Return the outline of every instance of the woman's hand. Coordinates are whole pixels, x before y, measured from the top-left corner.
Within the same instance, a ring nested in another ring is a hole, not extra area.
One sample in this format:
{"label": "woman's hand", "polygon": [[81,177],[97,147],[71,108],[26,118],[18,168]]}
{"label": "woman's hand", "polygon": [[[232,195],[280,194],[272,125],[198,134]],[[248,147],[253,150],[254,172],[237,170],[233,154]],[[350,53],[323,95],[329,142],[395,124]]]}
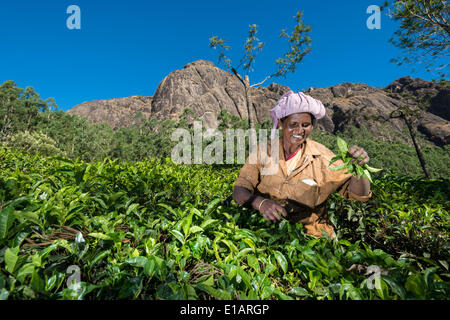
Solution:
{"label": "woman's hand", "polygon": [[275,202],[271,200],[255,195],[247,189],[239,186],[235,186],[233,190],[233,197],[236,202],[244,206],[254,208],[252,209],[260,211],[263,216],[267,221],[271,221],[275,222],[281,219],[279,212],[285,217],[287,217],[286,210]]}
{"label": "woman's hand", "polygon": [[363,165],[368,163],[370,159],[366,151],[362,148],[355,145],[349,148],[348,152],[355,160],[355,162],[358,158],[359,157],[363,157],[363,160],[358,161],[358,165],[362,166]]}
{"label": "woman's hand", "polygon": [[[350,182],[349,189],[354,193],[361,196],[367,196],[370,192],[370,183],[368,179],[362,177],[358,179],[353,175]],[[358,161],[357,164],[361,166],[368,163],[370,159],[367,153],[364,149],[355,145],[349,148],[348,153],[352,156],[353,160],[352,161]],[[361,156],[364,160],[356,160]]]}
{"label": "woman's hand", "polygon": [[287,214],[284,208],[273,201],[268,199],[262,199],[260,203],[259,204],[259,210],[263,216],[267,221],[270,221],[275,222],[281,220],[280,213],[285,217],[287,217]]}

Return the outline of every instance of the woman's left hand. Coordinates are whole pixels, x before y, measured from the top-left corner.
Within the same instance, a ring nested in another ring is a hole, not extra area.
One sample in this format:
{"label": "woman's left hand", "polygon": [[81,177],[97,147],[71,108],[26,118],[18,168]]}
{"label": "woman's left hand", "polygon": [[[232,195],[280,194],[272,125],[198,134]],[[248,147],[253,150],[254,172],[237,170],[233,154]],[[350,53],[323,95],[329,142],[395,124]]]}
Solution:
{"label": "woman's left hand", "polygon": [[362,148],[355,145],[351,147],[350,147],[348,151],[348,152],[355,160],[359,158],[357,157],[363,157],[363,160],[358,161],[358,165],[362,166],[363,165],[368,163],[370,159],[366,151]]}

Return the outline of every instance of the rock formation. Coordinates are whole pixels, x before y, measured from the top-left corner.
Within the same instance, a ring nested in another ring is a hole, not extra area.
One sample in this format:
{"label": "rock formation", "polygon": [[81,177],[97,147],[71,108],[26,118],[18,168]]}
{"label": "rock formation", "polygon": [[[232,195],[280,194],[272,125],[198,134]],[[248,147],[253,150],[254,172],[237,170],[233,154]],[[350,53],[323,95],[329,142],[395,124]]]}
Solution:
{"label": "rock formation", "polygon": [[[242,118],[248,117],[243,86],[235,76],[217,67],[211,61],[199,60],[188,64],[182,69],[173,71],[162,80],[153,96],[144,97],[140,96],[85,102],[67,112],[87,117],[91,122],[107,122],[114,128],[132,125],[134,116],[140,111],[145,118],[169,119],[177,120],[185,108],[190,108],[198,118],[202,119],[207,127],[217,127],[217,114],[223,109]],[[449,88],[432,82],[406,77],[396,80],[384,89],[377,89],[362,83],[345,83],[326,88],[309,89],[304,92],[322,101],[327,110],[326,116],[318,121],[318,127],[332,133],[346,130],[349,125],[366,126],[373,135],[389,141],[400,140],[410,143],[409,138],[403,134],[405,125],[400,119],[392,119],[388,121],[375,121],[373,117],[380,116],[386,118],[394,110],[403,103],[406,96],[413,96],[418,99],[429,101],[429,107],[417,124],[417,128],[438,146],[447,145],[450,141],[450,127]],[[260,124],[268,119],[270,110],[281,95],[290,88],[273,83],[267,87],[251,88],[252,105],[256,119]]]}
{"label": "rock formation", "polygon": [[76,115],[82,117],[86,117],[92,123],[100,123],[107,122],[114,130],[120,127],[133,125],[135,122],[134,118],[139,111],[147,120],[151,114],[152,97],[136,96],[130,96],[132,97],[110,99],[106,100],[96,100],[82,103],[67,111],[67,113]]}

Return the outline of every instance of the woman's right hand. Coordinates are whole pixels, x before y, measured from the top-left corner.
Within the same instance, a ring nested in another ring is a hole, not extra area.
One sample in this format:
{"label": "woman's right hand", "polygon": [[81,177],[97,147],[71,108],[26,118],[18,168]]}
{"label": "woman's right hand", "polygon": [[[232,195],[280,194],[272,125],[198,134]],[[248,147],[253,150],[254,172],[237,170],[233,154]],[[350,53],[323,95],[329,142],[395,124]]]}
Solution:
{"label": "woman's right hand", "polygon": [[271,200],[267,199],[261,199],[261,201],[259,205],[259,210],[263,216],[267,221],[270,221],[275,222],[281,220],[280,213],[285,217],[287,217],[287,215],[286,210],[275,202]]}

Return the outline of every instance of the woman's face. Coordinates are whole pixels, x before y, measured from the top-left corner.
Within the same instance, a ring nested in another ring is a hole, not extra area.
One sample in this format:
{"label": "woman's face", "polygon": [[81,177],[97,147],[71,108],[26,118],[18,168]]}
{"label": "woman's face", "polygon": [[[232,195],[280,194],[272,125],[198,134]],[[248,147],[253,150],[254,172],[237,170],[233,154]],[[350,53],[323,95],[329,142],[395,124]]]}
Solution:
{"label": "woman's face", "polygon": [[283,141],[293,146],[299,147],[306,139],[310,134],[313,128],[312,123],[312,116],[308,113],[296,113],[289,116],[282,122],[283,136]]}

